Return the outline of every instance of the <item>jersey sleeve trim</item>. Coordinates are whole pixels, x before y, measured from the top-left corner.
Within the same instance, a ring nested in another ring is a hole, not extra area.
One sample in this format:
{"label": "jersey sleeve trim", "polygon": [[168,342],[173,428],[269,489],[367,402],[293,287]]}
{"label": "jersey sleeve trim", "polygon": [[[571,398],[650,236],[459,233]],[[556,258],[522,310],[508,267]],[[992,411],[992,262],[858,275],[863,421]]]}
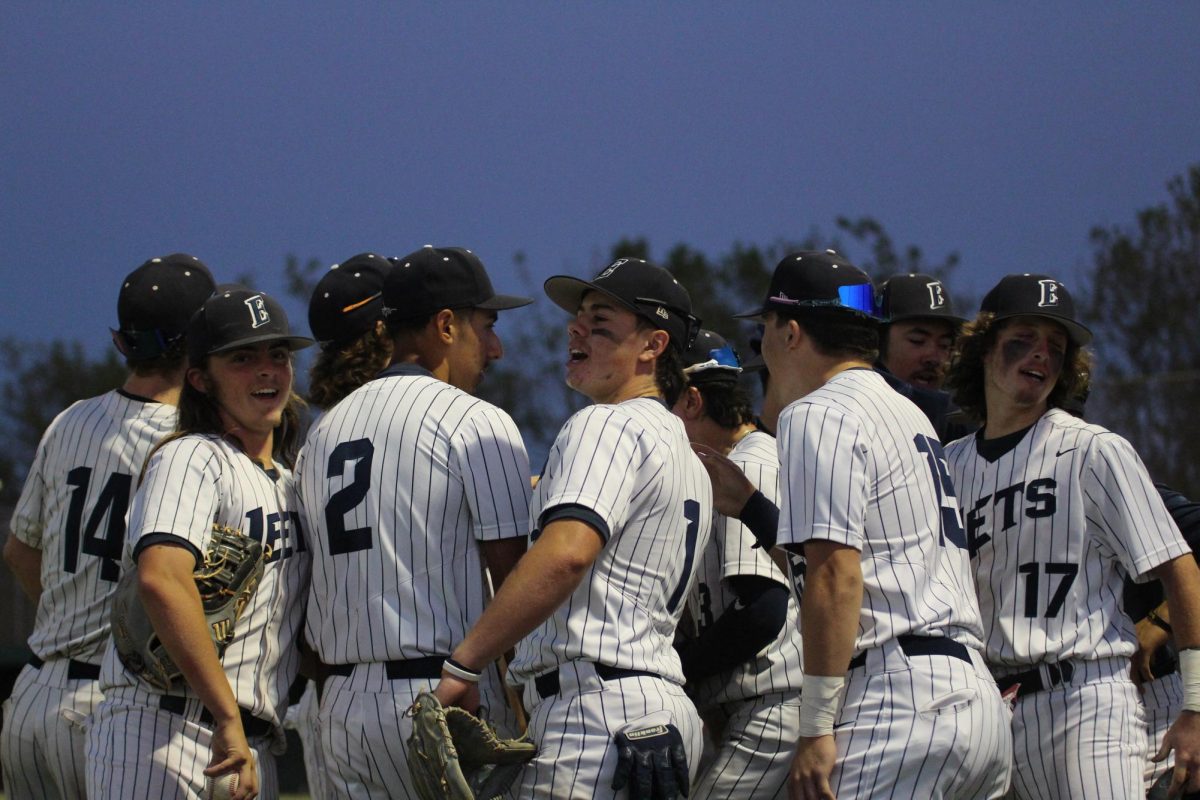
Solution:
{"label": "jersey sleeve trim", "polygon": [[158,545],[179,547],[190,551],[198,564],[202,562],[203,556],[199,549],[191,542],[174,534],[159,532],[154,532],[140,538],[133,549],[133,560],[136,562],[144,550],[151,546]]}
{"label": "jersey sleeve trim", "polygon": [[592,509],[582,505],[574,504],[562,504],[546,509],[539,520],[538,530],[542,530],[553,521],[565,519],[573,519],[584,523],[595,529],[606,544],[609,539],[611,531],[606,521]]}

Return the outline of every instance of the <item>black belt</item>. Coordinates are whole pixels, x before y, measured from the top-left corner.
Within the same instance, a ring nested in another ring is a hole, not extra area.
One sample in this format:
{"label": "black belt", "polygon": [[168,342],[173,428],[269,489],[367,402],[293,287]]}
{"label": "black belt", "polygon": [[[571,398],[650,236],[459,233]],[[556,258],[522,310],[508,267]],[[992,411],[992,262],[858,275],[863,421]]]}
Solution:
{"label": "black belt", "polygon": [[1046,664],[1049,682],[1044,682],[1039,669],[1035,669],[1016,674],[1004,676],[996,679],[997,684],[1002,694],[1017,685],[1016,697],[1020,698],[1030,694],[1054,688],[1063,684],[1069,684],[1072,680],[1076,667],[1070,662]]}
{"label": "black belt", "polygon": [[[435,679],[440,677],[442,670],[442,666],[448,656],[432,656],[421,658],[380,662],[385,664],[387,680],[416,679]],[[329,675],[350,677],[357,664],[328,664]]]}
{"label": "black belt", "polygon": [[[70,659],[68,663],[67,680],[98,680],[100,676],[101,668],[100,666],[81,661]],[[40,669],[46,663],[35,655],[30,657],[28,663],[36,669]]]}
{"label": "black belt", "polygon": [[[247,737],[266,737],[272,734],[273,724],[255,716],[247,709],[238,707],[244,732]],[[178,715],[185,716],[187,712],[187,698],[176,696],[162,695],[159,701],[159,708]],[[210,727],[214,726],[215,721],[210,711],[202,705],[198,720],[200,724]]]}
{"label": "black belt", "polygon": [[[913,656],[943,655],[953,657],[971,663],[969,651],[965,646],[946,637],[927,637],[912,635],[899,636],[897,640],[902,650],[906,655]],[[866,664],[868,650],[865,650],[849,662],[848,671]]]}
{"label": "black belt", "polygon": [[[641,677],[662,678],[656,673],[640,670],[619,668],[597,663],[593,664],[596,673],[602,680],[608,681],[631,677]],[[560,690],[560,683],[559,670],[556,669],[534,678],[535,688],[541,698],[545,699],[558,694]]]}

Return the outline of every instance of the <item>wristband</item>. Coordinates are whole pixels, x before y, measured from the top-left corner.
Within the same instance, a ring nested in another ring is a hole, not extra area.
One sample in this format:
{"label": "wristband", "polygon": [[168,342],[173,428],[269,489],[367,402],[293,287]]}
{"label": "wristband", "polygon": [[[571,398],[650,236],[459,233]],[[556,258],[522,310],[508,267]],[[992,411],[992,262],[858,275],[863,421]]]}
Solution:
{"label": "wristband", "polygon": [[1147,614],[1146,618],[1149,622],[1163,630],[1169,634],[1173,634],[1173,630],[1171,625],[1153,610],[1152,610]]}
{"label": "wristband", "polygon": [[737,518],[751,531],[757,540],[753,547],[769,550],[775,545],[777,538],[779,511],[778,507],[759,490],[755,490],[743,507]]}
{"label": "wristband", "polygon": [[455,677],[467,682],[474,683],[478,683],[482,676],[482,672],[470,668],[450,658],[446,658],[443,664],[443,670]]}
{"label": "wristband", "polygon": [[842,693],[845,683],[845,676],[825,676],[804,674],[802,684],[799,735],[805,737],[813,737],[831,735],[837,715],[840,709]]}
{"label": "wristband", "polygon": [[1183,701],[1182,708],[1187,711],[1200,712],[1200,649],[1194,648],[1188,648],[1178,651],[1178,662],[1183,692]]}

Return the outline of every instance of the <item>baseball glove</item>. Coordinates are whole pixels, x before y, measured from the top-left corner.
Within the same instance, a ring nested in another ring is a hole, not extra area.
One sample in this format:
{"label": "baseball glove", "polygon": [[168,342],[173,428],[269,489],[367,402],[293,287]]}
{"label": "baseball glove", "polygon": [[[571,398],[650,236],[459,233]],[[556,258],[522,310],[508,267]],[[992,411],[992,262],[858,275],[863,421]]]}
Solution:
{"label": "baseball glove", "polygon": [[[202,563],[197,566],[194,575],[211,635],[219,657],[233,638],[234,626],[252,597],[263,574],[264,558],[269,556],[260,543],[231,528],[214,524],[212,536]],[[111,621],[112,633],[119,657],[126,667],[160,690],[169,691],[181,674],[155,632],[138,595],[137,568],[124,573],[114,594]]]}
{"label": "baseball glove", "polygon": [[407,761],[414,786],[421,800],[499,800],[516,777],[522,765],[536,756],[536,747],[530,742],[519,739],[502,739],[487,722],[458,707],[444,707],[431,692],[421,692],[409,711],[413,719],[413,732],[408,740]]}

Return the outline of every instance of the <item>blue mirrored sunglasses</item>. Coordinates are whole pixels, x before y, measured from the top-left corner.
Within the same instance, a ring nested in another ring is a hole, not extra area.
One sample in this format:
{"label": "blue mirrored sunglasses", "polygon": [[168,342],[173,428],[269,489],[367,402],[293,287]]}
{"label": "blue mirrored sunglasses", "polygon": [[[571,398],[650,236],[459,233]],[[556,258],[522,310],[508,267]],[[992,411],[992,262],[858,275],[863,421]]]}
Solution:
{"label": "blue mirrored sunglasses", "polygon": [[730,345],[710,350],[708,360],[687,367],[683,370],[685,374],[711,369],[725,369],[741,372],[741,363],[736,353]]}
{"label": "blue mirrored sunglasses", "polygon": [[841,306],[861,312],[873,317],[879,317],[875,302],[875,293],[872,284],[859,284],[857,285],[846,285],[838,287],[839,302]]}

